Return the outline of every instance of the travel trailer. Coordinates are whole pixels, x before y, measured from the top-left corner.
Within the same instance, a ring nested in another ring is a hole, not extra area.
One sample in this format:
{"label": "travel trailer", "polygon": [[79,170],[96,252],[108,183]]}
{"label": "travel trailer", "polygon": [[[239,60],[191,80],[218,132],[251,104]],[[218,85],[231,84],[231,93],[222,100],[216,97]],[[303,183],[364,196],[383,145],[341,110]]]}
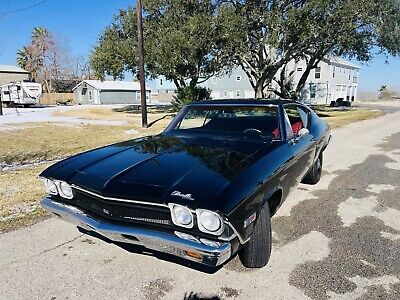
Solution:
{"label": "travel trailer", "polygon": [[4,85],[0,87],[1,91],[1,99],[3,103],[10,106],[13,105],[17,105],[28,106],[37,104],[42,93],[42,88],[41,84],[32,82],[21,81],[19,82],[14,82]]}

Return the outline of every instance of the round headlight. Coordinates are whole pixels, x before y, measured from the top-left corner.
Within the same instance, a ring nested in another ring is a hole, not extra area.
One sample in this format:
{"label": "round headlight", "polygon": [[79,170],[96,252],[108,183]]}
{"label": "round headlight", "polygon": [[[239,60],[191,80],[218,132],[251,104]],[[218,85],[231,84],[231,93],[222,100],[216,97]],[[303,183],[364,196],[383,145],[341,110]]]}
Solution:
{"label": "round headlight", "polygon": [[70,199],[74,198],[73,197],[73,191],[71,187],[68,183],[64,182],[60,182],[59,185],[60,191],[60,195],[65,198]]}
{"label": "round headlight", "polygon": [[221,218],[218,214],[211,211],[199,209],[196,211],[198,222],[198,224],[200,231],[217,235],[220,234],[223,228],[222,226],[223,224]]}
{"label": "round headlight", "polygon": [[48,193],[53,195],[57,195],[58,194],[58,190],[56,185],[53,181],[49,179],[45,179],[44,181],[45,185],[46,188]]}
{"label": "round headlight", "polygon": [[170,204],[170,208],[171,212],[172,220],[174,224],[180,226],[188,228],[191,228],[193,225],[193,216],[191,212],[187,207],[179,205],[174,204]]}

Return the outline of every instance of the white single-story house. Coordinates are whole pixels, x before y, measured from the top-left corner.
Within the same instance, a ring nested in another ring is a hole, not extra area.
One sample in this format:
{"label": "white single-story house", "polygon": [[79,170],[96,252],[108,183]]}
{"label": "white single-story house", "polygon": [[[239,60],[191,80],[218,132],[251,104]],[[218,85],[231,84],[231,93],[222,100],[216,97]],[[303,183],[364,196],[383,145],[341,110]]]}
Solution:
{"label": "white single-story house", "polygon": [[[140,104],[141,100],[140,87],[140,82],[118,81],[111,81],[89,80],[84,80],[73,88],[74,96],[77,103],[82,104]],[[151,90],[146,87],[146,101],[150,103]]]}

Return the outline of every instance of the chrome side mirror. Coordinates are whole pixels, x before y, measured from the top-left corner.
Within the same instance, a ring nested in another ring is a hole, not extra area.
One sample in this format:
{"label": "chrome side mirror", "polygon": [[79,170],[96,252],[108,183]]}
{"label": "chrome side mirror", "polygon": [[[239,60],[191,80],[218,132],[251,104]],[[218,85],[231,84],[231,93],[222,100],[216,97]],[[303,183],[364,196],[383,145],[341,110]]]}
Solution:
{"label": "chrome side mirror", "polygon": [[300,129],[298,133],[298,137],[300,138],[308,134],[309,132],[310,131],[306,128],[301,128],[303,129]]}
{"label": "chrome side mirror", "polygon": [[295,144],[304,136],[308,134],[309,132],[310,131],[306,128],[301,128],[303,129],[300,129],[297,135],[298,136],[296,136],[292,139],[292,143]]}

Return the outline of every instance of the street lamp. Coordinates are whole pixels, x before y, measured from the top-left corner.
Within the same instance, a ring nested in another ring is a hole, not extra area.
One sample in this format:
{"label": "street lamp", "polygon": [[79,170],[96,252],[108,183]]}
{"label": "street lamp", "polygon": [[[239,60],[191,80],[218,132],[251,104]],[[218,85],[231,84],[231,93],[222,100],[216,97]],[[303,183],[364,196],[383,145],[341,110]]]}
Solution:
{"label": "street lamp", "polygon": [[143,33],[142,10],[142,0],[136,0],[137,25],[137,38],[138,46],[139,68],[139,72],[141,100],[142,125],[142,127],[146,128],[148,127],[147,118],[146,90],[145,85],[144,57],[144,48]]}

